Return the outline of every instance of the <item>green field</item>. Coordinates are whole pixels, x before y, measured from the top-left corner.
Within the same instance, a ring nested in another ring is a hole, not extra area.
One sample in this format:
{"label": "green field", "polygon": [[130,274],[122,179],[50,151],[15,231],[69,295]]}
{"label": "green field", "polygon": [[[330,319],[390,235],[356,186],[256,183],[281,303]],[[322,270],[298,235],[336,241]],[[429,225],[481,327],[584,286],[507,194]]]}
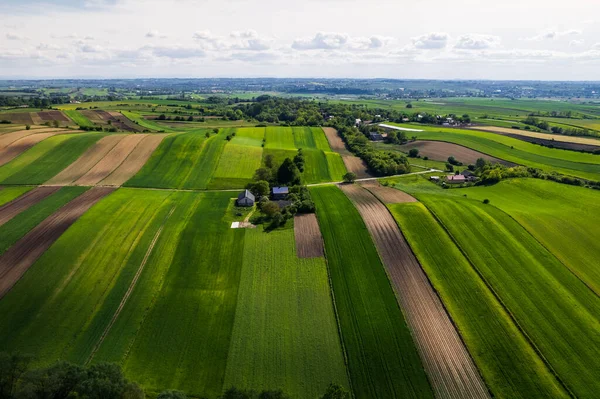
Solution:
{"label": "green field", "polygon": [[15,199],[29,191],[34,187],[5,187],[0,189],[0,206],[1,206]]}
{"label": "green field", "polygon": [[568,175],[593,180],[598,180],[600,175],[600,156],[558,149],[551,149],[509,137],[491,133],[471,130],[409,125],[412,127],[425,130],[421,132],[412,132],[418,139],[444,141],[461,145],[501,159],[519,164],[537,168],[550,172],[554,171]]}
{"label": "green field", "polygon": [[67,167],[86,151],[90,147],[100,139],[107,135],[102,133],[78,133],[80,134],[59,135],[51,137],[41,142],[17,157],[10,162],[0,167],[0,182],[4,184],[43,184]]}
{"label": "green field", "polygon": [[294,398],[315,398],[324,392],[329,383],[335,382],[349,388],[344,360],[331,298],[325,258],[301,259],[296,257],[293,229],[277,230],[265,234],[260,228],[247,230],[245,238],[240,289],[231,345],[227,365],[225,387],[233,386],[258,390],[269,389],[282,389]]}
{"label": "green field", "polygon": [[391,397],[414,398],[434,397],[410,333],[371,238],[357,210],[341,190],[334,186],[311,188],[311,193],[316,205],[320,227],[323,234],[332,286],[353,389],[357,398],[387,398]]}
{"label": "green field", "polygon": [[600,371],[600,299],[510,216],[495,207],[462,197],[453,198],[441,195],[423,194],[417,196],[441,222],[483,278],[495,292],[563,382],[578,397],[593,397],[600,383],[596,377]]}
{"label": "green field", "polygon": [[569,397],[504,309],[448,235],[421,203],[408,203],[389,206],[403,233],[449,313],[482,375],[487,385],[495,397],[512,398]]}
{"label": "green field", "polygon": [[[216,145],[218,149],[225,145],[224,131],[207,139],[204,131],[180,134],[174,134],[164,139],[140,171],[124,185],[132,187],[179,188],[187,187],[191,182],[202,183],[204,179],[200,176],[207,166],[205,156],[209,152],[211,156],[217,155],[207,148],[207,144]],[[220,141],[221,146],[216,144]]]}
{"label": "green field", "polygon": [[68,111],[63,111],[65,115],[75,122],[78,126],[83,127],[93,127],[96,125],[92,122],[85,116],[78,111],[76,110],[66,110]]}
{"label": "green field", "polygon": [[57,192],[46,198],[22,212],[0,227],[0,254],[4,253],[6,250],[36,226],[57,210],[87,190],[87,187],[63,187]]}
{"label": "green field", "polygon": [[152,120],[148,120],[144,118],[140,114],[133,112],[126,111],[122,111],[123,115],[140,126],[151,131],[159,131],[170,132],[174,131],[174,130],[164,126],[160,125]]}
{"label": "green field", "polygon": [[289,149],[293,150],[297,149],[293,132],[293,129],[289,127],[267,127],[265,135],[265,149]]}

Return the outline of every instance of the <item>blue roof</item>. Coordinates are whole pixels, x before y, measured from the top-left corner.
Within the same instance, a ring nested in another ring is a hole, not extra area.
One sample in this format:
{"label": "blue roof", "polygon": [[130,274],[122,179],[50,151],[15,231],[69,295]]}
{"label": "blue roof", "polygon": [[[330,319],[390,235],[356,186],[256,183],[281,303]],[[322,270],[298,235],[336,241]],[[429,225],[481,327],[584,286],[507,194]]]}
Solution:
{"label": "blue roof", "polygon": [[273,187],[273,194],[288,194],[289,192],[289,188],[287,187]]}

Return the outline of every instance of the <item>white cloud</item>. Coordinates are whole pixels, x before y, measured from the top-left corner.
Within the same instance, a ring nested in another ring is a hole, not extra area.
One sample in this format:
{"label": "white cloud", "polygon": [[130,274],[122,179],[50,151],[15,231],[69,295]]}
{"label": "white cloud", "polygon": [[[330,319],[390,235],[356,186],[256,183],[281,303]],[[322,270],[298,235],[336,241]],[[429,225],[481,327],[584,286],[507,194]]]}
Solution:
{"label": "white cloud", "polygon": [[580,47],[584,45],[585,41],[583,40],[571,40],[569,43],[569,47]]}
{"label": "white cloud", "polygon": [[15,33],[7,33],[6,35],[6,39],[14,41],[19,41],[26,40],[27,38],[23,36],[19,35]]}
{"label": "white cloud", "polygon": [[416,48],[423,49],[440,49],[445,48],[449,39],[449,35],[446,33],[435,32],[431,33],[412,38],[413,44]]}
{"label": "white cloud", "polygon": [[174,46],[172,47],[153,47],[152,51],[156,56],[174,59],[178,59],[201,58],[206,56],[205,51],[199,48],[191,47]]}
{"label": "white cloud", "polygon": [[156,38],[160,37],[160,33],[156,30],[151,30],[147,32],[145,36],[147,38]]}
{"label": "white cloud", "polygon": [[471,34],[469,35],[464,35],[459,37],[454,47],[458,49],[469,50],[481,50],[486,49],[493,48],[498,46],[500,42],[500,38],[498,36],[486,35]]}
{"label": "white cloud", "polygon": [[342,48],[348,41],[348,36],[344,34],[334,33],[318,32],[313,38],[307,39],[296,39],[292,44],[292,48],[299,50],[330,50]]}
{"label": "white cloud", "polygon": [[256,31],[252,30],[247,30],[245,31],[235,31],[230,34],[230,38],[234,41],[230,44],[230,48],[238,50],[261,51],[267,50],[271,48],[270,39],[261,38]]}
{"label": "white cloud", "polygon": [[570,29],[564,31],[552,30],[548,30],[540,33],[540,34],[530,37],[525,38],[522,40],[531,41],[537,41],[552,40],[557,39],[568,36],[575,36],[580,35],[584,32],[579,29]]}
{"label": "white cloud", "polygon": [[592,49],[596,50],[600,50],[600,43],[597,43],[593,45],[592,48]]}

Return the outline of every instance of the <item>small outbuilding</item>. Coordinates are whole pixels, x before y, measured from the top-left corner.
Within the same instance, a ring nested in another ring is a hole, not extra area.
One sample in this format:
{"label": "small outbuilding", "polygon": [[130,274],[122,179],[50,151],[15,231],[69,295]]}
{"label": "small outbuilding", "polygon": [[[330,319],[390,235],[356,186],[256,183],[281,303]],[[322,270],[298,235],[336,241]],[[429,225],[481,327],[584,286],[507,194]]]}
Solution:
{"label": "small outbuilding", "polygon": [[255,197],[249,190],[245,190],[245,191],[239,194],[236,202],[237,206],[244,207],[250,207],[254,206],[255,202]]}
{"label": "small outbuilding", "polygon": [[467,182],[467,178],[465,176],[458,174],[460,175],[450,175],[446,176],[446,183],[451,184],[461,184]]}
{"label": "small outbuilding", "polygon": [[273,187],[272,192],[272,199],[275,200],[285,200],[287,197],[289,193],[289,188],[287,187]]}

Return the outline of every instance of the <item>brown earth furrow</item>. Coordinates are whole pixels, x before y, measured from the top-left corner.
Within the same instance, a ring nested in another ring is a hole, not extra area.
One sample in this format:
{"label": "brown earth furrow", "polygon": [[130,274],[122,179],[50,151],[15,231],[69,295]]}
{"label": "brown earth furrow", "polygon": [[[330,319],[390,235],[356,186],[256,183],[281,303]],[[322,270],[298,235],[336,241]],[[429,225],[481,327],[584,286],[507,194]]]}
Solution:
{"label": "brown earth furrow", "polygon": [[395,147],[407,153],[412,149],[418,149],[421,156],[426,156],[432,160],[445,161],[451,156],[466,165],[471,164],[475,164],[478,158],[483,158],[493,163],[499,163],[508,166],[516,166],[514,163],[490,156],[466,147],[457,144],[439,141],[418,140],[406,144],[395,146]]}
{"label": "brown earth furrow", "polygon": [[67,204],[43,221],[6,251],[0,258],[0,300],[13,287],[24,274],[47,249],[82,215],[97,202],[115,190],[112,188],[96,187],[87,191]]}
{"label": "brown earth furrow", "polygon": [[55,135],[59,134],[61,132],[49,132],[47,133],[40,133],[29,135],[23,138],[12,143],[5,148],[0,152],[0,166],[5,164],[17,157],[17,156],[31,148],[40,142],[46,139]]}
{"label": "brown earth furrow", "polygon": [[165,137],[167,135],[149,135],[141,141],[117,169],[116,169],[106,178],[100,182],[101,185],[110,186],[120,186],[136,174],[144,165]]}
{"label": "brown earth furrow", "polygon": [[0,150],[1,150],[8,146],[12,143],[23,138],[33,134],[42,133],[53,132],[59,129],[51,128],[33,129],[28,130],[20,130],[8,133],[2,134],[0,137]]}
{"label": "brown earth furrow", "polygon": [[381,202],[389,204],[403,203],[414,202],[418,202],[415,198],[408,194],[402,191],[389,187],[383,186],[376,180],[361,182],[360,185],[368,190],[380,200]]}
{"label": "brown earth furrow", "polygon": [[59,190],[61,187],[37,187],[12,201],[0,207],[0,227],[22,212],[46,198]]}
{"label": "brown earth furrow", "polygon": [[341,188],[353,202],[364,220],[377,248],[408,324],[412,332],[425,368],[438,398],[489,398],[489,393],[459,335],[444,307],[388,210],[373,194],[357,185],[345,185]]}
{"label": "brown earth furrow", "polygon": [[344,142],[338,133],[336,129],[329,127],[324,127],[323,130],[324,131],[330,146],[332,150],[340,154],[347,170],[355,174],[360,179],[374,177],[368,172],[368,168],[365,162],[360,158],[352,154],[346,147]]}
{"label": "brown earth furrow", "polygon": [[68,185],[79,179],[93,167],[126,136],[124,135],[110,135],[99,140],[75,161],[70,165],[46,183],[48,185]]}
{"label": "brown earth furrow", "polygon": [[114,170],[120,166],[131,152],[132,152],[142,139],[143,139],[148,135],[129,135],[124,138],[113,148],[94,166],[80,178],[75,183],[75,185],[92,186],[97,184],[111,174]]}
{"label": "brown earth furrow", "polygon": [[295,216],[294,221],[294,228],[297,258],[307,258],[324,257],[324,249],[323,240],[317,219],[315,214],[306,214]]}

